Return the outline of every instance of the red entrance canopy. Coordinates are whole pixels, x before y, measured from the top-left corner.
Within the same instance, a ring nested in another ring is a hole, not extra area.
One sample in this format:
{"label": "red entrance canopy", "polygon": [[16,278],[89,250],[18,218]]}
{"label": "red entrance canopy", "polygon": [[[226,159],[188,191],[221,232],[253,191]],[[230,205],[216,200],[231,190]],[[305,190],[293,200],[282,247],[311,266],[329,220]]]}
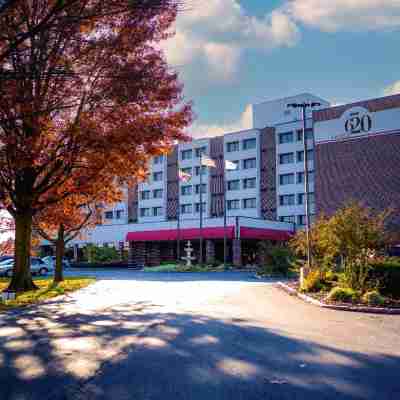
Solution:
{"label": "red entrance canopy", "polygon": [[256,228],[240,227],[240,237],[243,239],[253,239],[266,240],[285,241],[290,239],[293,235],[293,233],[289,231],[282,231],[270,229],[260,228]]}
{"label": "red entrance canopy", "polygon": [[[170,229],[168,230],[164,230],[137,232],[129,232],[126,237],[126,241],[136,241],[140,242],[147,241],[174,241],[178,239],[178,229]],[[213,227],[211,228],[203,228],[202,233],[204,239],[224,239],[224,227]],[[194,240],[200,237],[200,228],[187,228],[180,230],[180,239],[185,240]],[[226,236],[230,239],[234,238],[234,233],[235,229],[234,226],[228,226],[226,229]]]}

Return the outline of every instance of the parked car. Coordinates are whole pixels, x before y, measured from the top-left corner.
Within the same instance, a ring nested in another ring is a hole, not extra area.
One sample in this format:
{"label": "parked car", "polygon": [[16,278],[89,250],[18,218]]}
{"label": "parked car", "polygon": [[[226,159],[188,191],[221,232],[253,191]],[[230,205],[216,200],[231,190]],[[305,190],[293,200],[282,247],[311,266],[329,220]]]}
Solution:
{"label": "parked car", "polygon": [[[47,256],[41,259],[47,264],[51,266],[53,267],[51,268],[55,268],[56,258],[55,256]],[[71,266],[71,265],[68,259],[64,257],[62,260],[63,267],[66,268],[70,268]]]}
{"label": "parked car", "polygon": [[0,263],[4,261],[6,261],[14,258],[12,257],[14,256],[0,256]]}
{"label": "parked car", "polygon": [[[53,267],[47,264],[39,258],[35,257],[31,257],[31,271],[33,275],[38,275],[42,276],[46,275],[53,270]],[[10,259],[0,263],[0,275],[4,276],[11,277],[13,273],[14,259]]]}

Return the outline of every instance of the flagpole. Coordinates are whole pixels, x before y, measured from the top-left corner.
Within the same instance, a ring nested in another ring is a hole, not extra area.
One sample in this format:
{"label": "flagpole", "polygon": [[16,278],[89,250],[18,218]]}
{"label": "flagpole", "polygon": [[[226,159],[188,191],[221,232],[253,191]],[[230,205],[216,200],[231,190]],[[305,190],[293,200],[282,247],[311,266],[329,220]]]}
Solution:
{"label": "flagpole", "polygon": [[223,204],[224,216],[224,269],[228,268],[227,267],[227,236],[226,232],[227,224],[227,212],[226,191],[226,173],[225,164],[224,162],[223,179],[223,198],[224,206]]}
{"label": "flagpole", "polygon": [[203,152],[201,150],[200,155],[200,245],[199,260],[199,264],[203,266],[203,208],[202,206],[203,202],[203,198],[202,193],[203,195],[202,186],[203,165],[202,158],[202,154]]}

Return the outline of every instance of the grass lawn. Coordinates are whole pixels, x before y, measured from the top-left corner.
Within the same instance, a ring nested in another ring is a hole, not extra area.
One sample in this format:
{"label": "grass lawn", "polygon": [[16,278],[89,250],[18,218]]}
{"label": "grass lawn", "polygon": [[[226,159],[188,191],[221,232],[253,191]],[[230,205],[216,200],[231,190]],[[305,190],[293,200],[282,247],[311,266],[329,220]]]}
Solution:
{"label": "grass lawn", "polygon": [[[0,302],[0,311],[8,309],[37,303],[66,293],[75,291],[88,286],[96,280],[94,278],[84,277],[67,277],[64,281],[57,285],[53,285],[53,277],[43,278],[34,279],[35,284],[40,288],[35,291],[29,291],[24,293],[18,294],[16,299],[4,302]],[[9,279],[5,278],[0,278],[0,292],[4,290],[8,285]]]}

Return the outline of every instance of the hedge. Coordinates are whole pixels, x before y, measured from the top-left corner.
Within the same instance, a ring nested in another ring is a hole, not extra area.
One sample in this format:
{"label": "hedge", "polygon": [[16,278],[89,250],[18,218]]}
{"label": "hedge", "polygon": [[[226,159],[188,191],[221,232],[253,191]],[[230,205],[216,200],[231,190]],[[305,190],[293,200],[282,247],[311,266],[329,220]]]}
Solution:
{"label": "hedge", "polygon": [[369,280],[372,282],[377,282],[379,286],[380,293],[384,295],[400,299],[400,261],[395,259],[391,260],[387,260],[378,262],[371,263],[371,269],[369,273]]}

